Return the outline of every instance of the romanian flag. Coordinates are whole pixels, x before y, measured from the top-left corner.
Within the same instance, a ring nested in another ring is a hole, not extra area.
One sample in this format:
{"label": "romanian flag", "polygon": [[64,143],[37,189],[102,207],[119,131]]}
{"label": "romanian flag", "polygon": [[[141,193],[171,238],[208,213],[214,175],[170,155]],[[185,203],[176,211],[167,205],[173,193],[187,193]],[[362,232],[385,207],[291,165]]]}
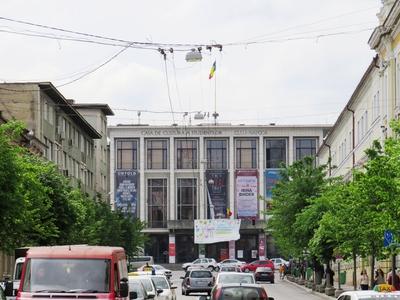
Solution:
{"label": "romanian flag", "polygon": [[228,209],[227,207],[226,214],[227,212],[227,216],[228,218],[232,216],[233,213],[232,212],[229,207]]}
{"label": "romanian flag", "polygon": [[215,60],[212,66],[210,71],[209,78],[210,79],[213,77],[216,70],[216,62]]}

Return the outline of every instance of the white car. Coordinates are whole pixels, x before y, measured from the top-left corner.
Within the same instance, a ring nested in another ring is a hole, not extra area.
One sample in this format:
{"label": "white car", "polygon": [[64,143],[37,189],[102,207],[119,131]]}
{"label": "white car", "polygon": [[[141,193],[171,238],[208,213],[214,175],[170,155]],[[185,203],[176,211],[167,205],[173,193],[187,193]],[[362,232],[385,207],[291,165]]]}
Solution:
{"label": "white car", "polygon": [[400,293],[399,291],[393,292],[378,292],[370,290],[367,290],[363,291],[350,291],[342,293],[337,299],[338,300],[370,300],[368,299],[374,300],[378,300],[376,299],[383,300],[399,300],[400,298]]}
{"label": "white car", "polygon": [[231,284],[235,283],[240,284],[255,284],[256,282],[253,273],[249,273],[229,272],[219,272],[216,279],[215,285],[220,284],[227,284],[227,283]]}
{"label": "white car", "polygon": [[157,290],[159,294],[158,295],[158,299],[171,300],[176,300],[176,286],[172,286],[165,276],[163,275],[152,275],[150,277],[156,287]]}
{"label": "white car", "polygon": [[217,264],[218,268],[221,268],[223,266],[239,266],[239,267],[245,264],[245,262],[234,259],[226,259],[224,260],[223,260]]}
{"label": "white car", "polygon": [[128,280],[130,281],[128,282],[138,281],[142,283],[147,293],[147,295],[156,300],[162,299],[158,296],[160,294],[161,290],[159,291],[158,292],[154,283],[149,276],[140,275],[138,276],[129,276]]}
{"label": "white car", "polygon": [[285,260],[282,258],[273,258],[269,259],[274,263],[274,268],[275,270],[279,270],[279,266],[280,268],[281,264],[283,264],[287,266],[289,265],[289,262]]}
{"label": "white car", "polygon": [[[169,280],[172,276],[172,271],[160,265],[149,265],[155,269],[155,274],[158,275],[163,275],[167,277]],[[138,267],[138,272],[145,272],[149,275],[151,275],[151,272],[147,271],[144,271],[144,269],[147,265],[144,265],[139,268]]]}
{"label": "white car", "polygon": [[211,271],[216,270],[218,269],[217,262],[212,258],[200,258],[190,263],[186,263],[182,265],[182,268],[186,271],[187,271],[189,267],[198,267],[205,268]]}

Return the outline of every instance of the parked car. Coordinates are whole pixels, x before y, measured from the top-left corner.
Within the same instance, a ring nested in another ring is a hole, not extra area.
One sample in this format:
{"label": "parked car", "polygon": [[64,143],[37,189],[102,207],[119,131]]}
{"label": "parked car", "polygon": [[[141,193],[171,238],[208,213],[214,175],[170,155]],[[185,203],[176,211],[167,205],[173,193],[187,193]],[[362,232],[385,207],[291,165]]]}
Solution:
{"label": "parked car", "polygon": [[129,299],[131,300],[135,299],[140,300],[153,299],[147,294],[146,290],[143,285],[139,280],[135,280],[129,279],[128,284],[129,282]]}
{"label": "parked car", "polygon": [[[149,263],[149,267],[150,266],[155,269],[155,274],[158,275],[163,275],[167,277],[169,280],[172,276],[172,271],[160,265],[150,265]],[[144,269],[147,265],[144,265],[138,268],[138,272],[146,272]],[[151,272],[147,272],[150,274],[148,275],[151,275]]]}
{"label": "parked car", "polygon": [[249,271],[253,272],[259,267],[270,267],[274,272],[274,265],[272,261],[268,260],[257,260],[250,263],[246,264],[245,264],[241,266],[241,270],[244,272],[249,272]]}
{"label": "parked car", "polygon": [[210,296],[212,288],[214,285],[215,279],[212,274],[210,270],[204,269],[193,269],[186,272],[184,277],[181,277],[182,281],[182,295],[188,295],[193,292],[207,292]]}
{"label": "parked car", "polygon": [[183,264],[182,267],[185,271],[187,271],[189,267],[199,267],[206,268],[211,271],[216,270],[217,270],[217,262],[212,258],[200,258],[198,259],[197,259],[192,262]]}
{"label": "parked car", "polygon": [[227,265],[229,266],[221,266],[219,270],[219,272],[241,272],[241,270],[239,266],[231,265]]}
{"label": "parked car", "polygon": [[240,266],[245,264],[245,262],[234,259],[227,259],[223,260],[217,264],[218,268],[221,268],[223,266],[233,265],[236,266]]}
{"label": "parked car", "polygon": [[129,282],[134,281],[138,281],[142,283],[148,295],[148,297],[153,299],[157,300],[161,299],[157,296],[161,293],[162,290],[157,290],[155,285],[154,283],[149,276],[129,276]]}
{"label": "parked car", "polygon": [[150,277],[156,287],[156,288],[159,293],[158,299],[171,300],[176,300],[176,293],[175,291],[177,287],[176,286],[172,286],[165,276],[163,275],[152,275]]}
{"label": "parked car", "polygon": [[219,284],[235,283],[240,284],[244,283],[255,284],[256,282],[254,275],[251,273],[242,273],[226,272],[222,272],[217,275],[215,283],[216,285]]}
{"label": "parked car", "polygon": [[149,265],[153,265],[154,264],[154,260],[152,256],[135,256],[130,259],[128,265],[129,267],[129,271],[133,271],[136,270],[143,265],[145,265],[147,262]]}
{"label": "parked car", "polygon": [[274,298],[268,296],[266,290],[261,285],[255,284],[225,284],[221,285],[215,286],[211,294],[210,299],[205,296],[201,296],[199,300],[204,300],[209,299],[213,300],[236,299],[245,299],[270,300],[274,300]]}
{"label": "parked car", "polygon": [[285,260],[282,258],[271,258],[270,260],[274,263],[274,267],[275,269],[279,269],[279,266],[280,268],[281,264],[283,264],[287,266],[289,266],[289,262]]}
{"label": "parked car", "polygon": [[400,291],[392,292],[378,292],[370,290],[365,290],[361,291],[350,291],[342,293],[337,299],[338,300],[359,300],[380,299],[384,300],[388,299],[392,300],[399,300],[400,298]]}
{"label": "parked car", "polygon": [[255,272],[254,274],[256,281],[267,281],[271,283],[275,283],[274,282],[275,275],[273,270],[269,267],[258,267]]}

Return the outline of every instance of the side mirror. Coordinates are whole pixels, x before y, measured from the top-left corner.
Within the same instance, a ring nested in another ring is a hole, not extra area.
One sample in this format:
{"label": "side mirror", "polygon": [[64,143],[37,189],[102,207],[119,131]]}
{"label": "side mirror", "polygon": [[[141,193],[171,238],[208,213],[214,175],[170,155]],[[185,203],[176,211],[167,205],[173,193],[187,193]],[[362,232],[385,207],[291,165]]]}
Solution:
{"label": "side mirror", "polygon": [[4,292],[6,297],[10,297],[14,296],[13,281],[6,281],[5,283],[5,287]]}
{"label": "side mirror", "polygon": [[129,289],[128,280],[127,278],[122,278],[120,282],[120,291],[119,296],[123,298],[128,297],[129,293]]}
{"label": "side mirror", "polygon": [[129,292],[129,298],[132,299],[137,299],[138,297],[137,292],[133,291],[131,292]]}
{"label": "side mirror", "polygon": [[181,276],[180,279],[185,279],[185,277]]}
{"label": "side mirror", "polygon": [[161,294],[162,292],[163,294],[163,289],[157,289],[157,295]]}
{"label": "side mirror", "polygon": [[169,288],[173,289],[177,289],[177,286],[172,286]]}

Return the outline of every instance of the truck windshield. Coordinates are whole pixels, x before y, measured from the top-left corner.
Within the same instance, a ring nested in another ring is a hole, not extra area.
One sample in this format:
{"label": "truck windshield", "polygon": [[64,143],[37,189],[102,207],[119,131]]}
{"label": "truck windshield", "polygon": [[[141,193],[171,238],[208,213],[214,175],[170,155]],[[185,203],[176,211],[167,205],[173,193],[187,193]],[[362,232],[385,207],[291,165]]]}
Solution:
{"label": "truck windshield", "polygon": [[49,293],[102,293],[109,292],[109,285],[110,261],[103,259],[37,259],[33,258],[28,260],[27,262],[22,290],[26,292]]}

